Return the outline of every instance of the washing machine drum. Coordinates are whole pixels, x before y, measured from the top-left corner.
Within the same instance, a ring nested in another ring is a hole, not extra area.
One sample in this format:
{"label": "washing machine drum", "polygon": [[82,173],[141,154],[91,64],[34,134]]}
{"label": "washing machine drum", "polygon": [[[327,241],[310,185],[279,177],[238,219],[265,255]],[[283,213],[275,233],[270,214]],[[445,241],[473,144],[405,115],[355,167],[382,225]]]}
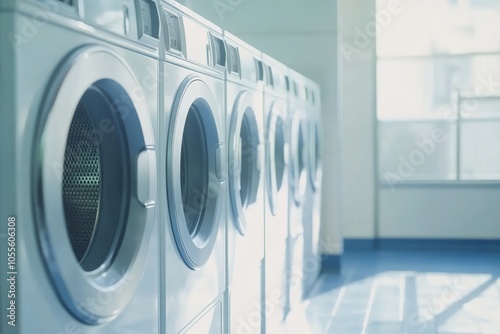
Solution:
{"label": "washing machine drum", "polygon": [[201,268],[209,258],[215,245],[222,217],[223,192],[222,187],[224,180],[222,171],[225,167],[223,142],[220,136],[223,132],[220,122],[220,115],[214,98],[209,88],[200,78],[188,78],[182,83],[171,114],[167,147],[167,195],[169,207],[170,220],[174,236],[179,253],[187,266],[193,269]]}
{"label": "washing machine drum", "polygon": [[[82,322],[96,324],[111,320],[125,308],[142,276],[153,222],[153,209],[156,199],[156,162],[154,137],[145,99],[133,75],[118,56],[105,48],[89,47],[80,50],[71,55],[54,76],[43,106],[37,132],[33,165],[34,187],[32,191],[41,248],[49,272],[57,292],[68,309]],[[98,307],[92,305],[91,300],[106,300]]]}
{"label": "washing machine drum", "polygon": [[234,222],[241,235],[245,235],[247,231],[247,218],[244,210],[256,202],[263,167],[264,154],[255,111],[252,105],[251,95],[247,92],[242,92],[237,98],[232,111],[231,121],[229,135],[229,191],[231,207]]}

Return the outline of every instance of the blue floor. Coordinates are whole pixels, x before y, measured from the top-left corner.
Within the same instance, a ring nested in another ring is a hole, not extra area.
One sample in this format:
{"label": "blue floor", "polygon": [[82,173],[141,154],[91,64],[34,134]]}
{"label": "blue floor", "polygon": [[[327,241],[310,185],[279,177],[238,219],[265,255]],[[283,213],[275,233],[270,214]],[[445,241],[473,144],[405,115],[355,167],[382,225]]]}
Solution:
{"label": "blue floor", "polygon": [[477,333],[500,334],[500,251],[442,251],[438,252],[396,251],[349,251],[343,257],[343,271],[342,275],[322,274],[302,310],[292,313],[288,322],[290,333],[383,334],[401,333],[408,334],[468,334]]}

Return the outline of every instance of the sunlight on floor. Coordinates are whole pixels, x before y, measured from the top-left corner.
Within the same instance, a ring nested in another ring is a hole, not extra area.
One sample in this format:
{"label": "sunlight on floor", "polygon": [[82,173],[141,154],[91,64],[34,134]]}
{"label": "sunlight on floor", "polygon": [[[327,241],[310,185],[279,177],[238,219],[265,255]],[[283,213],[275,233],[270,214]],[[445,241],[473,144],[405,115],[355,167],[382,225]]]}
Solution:
{"label": "sunlight on floor", "polygon": [[[470,261],[471,254],[442,253],[434,258],[433,253],[421,254],[413,253],[399,254],[383,253],[383,260],[376,255],[367,253],[362,256],[361,252],[346,260],[346,265],[342,275],[324,274],[319,280],[303,308],[292,313],[287,322],[288,333],[388,334],[394,333],[409,334],[472,334],[482,333],[500,334],[500,268],[495,267],[497,253],[477,258],[476,263]],[[402,270],[385,270],[385,267],[395,269],[400,266]],[[439,272],[439,261],[443,263]]]}

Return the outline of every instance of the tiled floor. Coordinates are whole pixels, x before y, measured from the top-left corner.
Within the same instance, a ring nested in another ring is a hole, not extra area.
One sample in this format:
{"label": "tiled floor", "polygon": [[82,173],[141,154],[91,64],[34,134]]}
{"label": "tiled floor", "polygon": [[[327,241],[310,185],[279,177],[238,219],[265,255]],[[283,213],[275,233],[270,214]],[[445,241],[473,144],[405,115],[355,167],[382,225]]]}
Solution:
{"label": "tiled floor", "polygon": [[343,258],[343,275],[325,274],[321,276],[309,299],[304,305],[304,310],[298,310],[291,315],[289,322],[290,333],[361,334],[470,334],[483,333],[500,334],[500,252],[490,251],[443,251],[439,252],[385,251],[349,251]]}

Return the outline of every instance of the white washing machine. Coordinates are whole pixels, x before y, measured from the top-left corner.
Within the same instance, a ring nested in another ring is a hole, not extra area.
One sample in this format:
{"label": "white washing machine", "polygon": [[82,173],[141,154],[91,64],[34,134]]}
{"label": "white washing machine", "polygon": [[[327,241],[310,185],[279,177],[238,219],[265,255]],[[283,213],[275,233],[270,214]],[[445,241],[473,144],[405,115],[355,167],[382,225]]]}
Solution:
{"label": "white washing machine", "polygon": [[306,86],[307,114],[307,157],[308,181],[305,199],[303,220],[304,230],[304,249],[303,272],[303,284],[304,298],[309,293],[316,281],[319,275],[321,267],[320,242],[321,206],[322,155],[322,134],[320,90],[319,86],[309,79]]}
{"label": "white washing machine", "polygon": [[163,2],[161,13],[163,49],[161,53],[164,59],[160,65],[161,79],[160,147],[161,157],[159,177],[160,187],[160,227],[162,243],[160,252],[164,256],[161,265],[161,327],[165,333],[224,333],[223,320],[224,294],[226,284],[225,231],[227,188],[227,162],[225,142],[225,111],[224,82],[226,58],[225,47],[221,30],[185,8],[173,2]]}
{"label": "white washing machine", "polygon": [[226,78],[226,126],[229,179],[227,229],[227,304],[230,333],[261,333],[263,324],[261,318],[261,303],[263,291],[264,229],[264,123],[263,100],[264,72],[261,53],[225,31],[225,36],[228,64]]}
{"label": "white washing machine", "polygon": [[[1,257],[2,276],[9,275],[9,286],[2,284],[2,333],[65,333],[159,333],[158,273],[158,221],[156,217],[157,187],[158,47],[159,19],[155,1],[102,1],[3,1],[0,10],[0,98],[4,108],[0,116],[1,155],[0,174],[1,249],[9,248],[10,258]],[[5,321],[7,307],[10,324]]]}
{"label": "white washing machine", "polygon": [[308,179],[307,166],[307,106],[305,80],[303,76],[292,70],[289,70],[288,75],[289,90],[288,99],[289,145],[290,156],[289,181],[290,185],[289,192],[289,201],[288,238],[287,242],[288,248],[288,268],[287,272],[288,278],[288,295],[287,312],[291,311],[301,303],[303,298],[304,244],[304,233],[303,218],[305,199]]}
{"label": "white washing machine", "polygon": [[264,114],[266,146],[266,157],[265,180],[266,184],[265,205],[265,290],[263,301],[265,313],[265,333],[283,333],[283,324],[287,302],[287,249],[288,227],[288,167],[287,108],[286,67],[271,57],[264,54],[263,59],[266,76],[266,83],[264,91]]}

